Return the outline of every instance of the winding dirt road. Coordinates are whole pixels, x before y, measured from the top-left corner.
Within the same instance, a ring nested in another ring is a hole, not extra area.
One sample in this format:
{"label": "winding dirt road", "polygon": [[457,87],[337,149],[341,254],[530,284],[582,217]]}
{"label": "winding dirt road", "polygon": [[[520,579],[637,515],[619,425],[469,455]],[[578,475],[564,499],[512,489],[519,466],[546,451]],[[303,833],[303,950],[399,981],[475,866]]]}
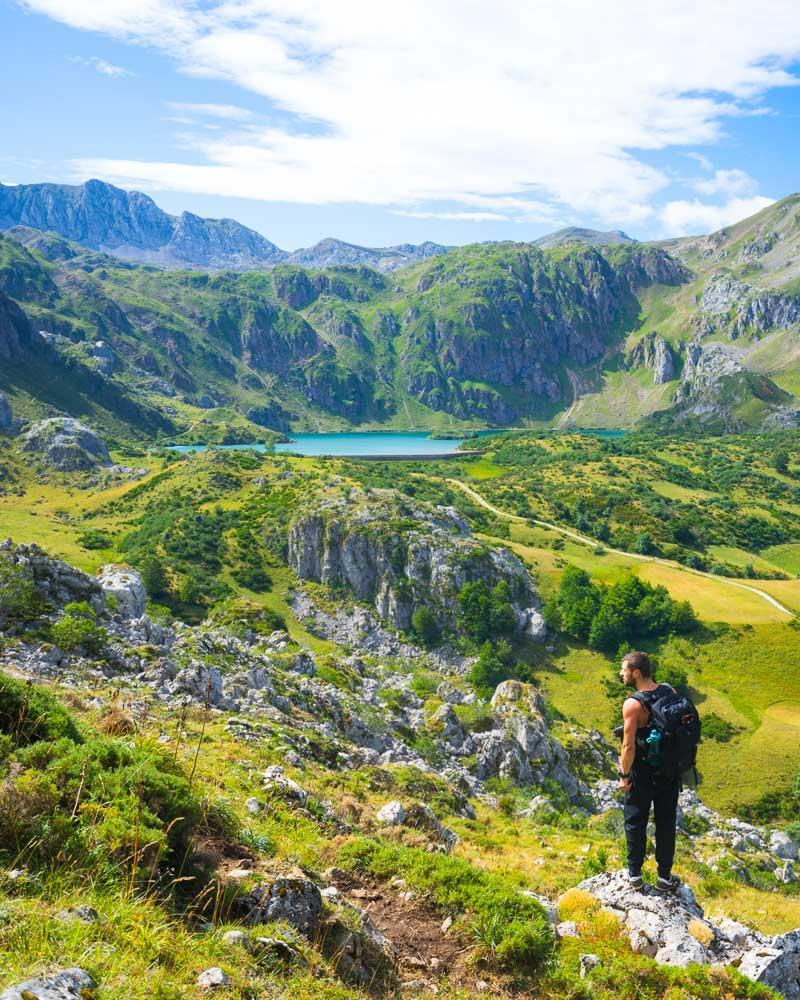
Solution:
{"label": "winding dirt road", "polygon": [[658,557],[629,552],[610,547],[604,543],[552,523],[534,518],[528,518],[503,511],[493,505],[472,488],[459,480],[449,478],[445,481],[462,491],[476,503],[498,516],[507,520],[524,523],[531,523],[552,530],[592,548],[601,546],[607,551],[640,561],[658,563],[696,576],[710,579],[715,582],[745,590],[757,595],[789,618],[795,618],[794,613],[765,591],[744,583],[684,566],[674,561]]}

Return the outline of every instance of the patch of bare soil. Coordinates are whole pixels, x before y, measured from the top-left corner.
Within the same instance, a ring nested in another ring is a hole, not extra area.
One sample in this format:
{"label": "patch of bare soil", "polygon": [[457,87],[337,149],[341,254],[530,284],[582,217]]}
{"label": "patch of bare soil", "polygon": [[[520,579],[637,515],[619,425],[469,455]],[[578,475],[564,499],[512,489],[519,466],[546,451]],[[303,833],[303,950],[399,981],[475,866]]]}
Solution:
{"label": "patch of bare soil", "polygon": [[469,959],[474,946],[468,945],[454,932],[442,911],[422,896],[409,892],[403,887],[382,882],[370,876],[335,869],[327,874],[334,885],[353,904],[368,914],[371,921],[393,944],[397,955],[397,973],[400,984],[418,995],[436,995],[439,991],[438,981],[447,976],[448,983],[464,990],[471,996],[476,995],[503,997],[511,995],[499,984],[471,965]]}

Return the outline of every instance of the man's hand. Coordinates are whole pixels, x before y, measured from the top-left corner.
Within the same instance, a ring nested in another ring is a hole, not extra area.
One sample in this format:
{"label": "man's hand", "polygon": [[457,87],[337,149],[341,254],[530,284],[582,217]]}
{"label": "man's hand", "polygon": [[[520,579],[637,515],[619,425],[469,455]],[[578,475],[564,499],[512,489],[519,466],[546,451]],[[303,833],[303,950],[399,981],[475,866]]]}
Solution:
{"label": "man's hand", "polygon": [[632,783],[630,778],[620,778],[620,787],[623,791],[628,792],[632,789]]}

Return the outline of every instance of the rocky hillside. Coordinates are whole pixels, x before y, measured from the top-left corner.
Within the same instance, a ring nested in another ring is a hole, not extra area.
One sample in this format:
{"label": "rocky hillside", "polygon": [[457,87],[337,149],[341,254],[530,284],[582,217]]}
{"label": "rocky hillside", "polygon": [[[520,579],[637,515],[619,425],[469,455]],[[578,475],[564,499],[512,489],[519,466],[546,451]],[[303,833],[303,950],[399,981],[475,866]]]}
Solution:
{"label": "rocky hillside", "polygon": [[281,431],[307,427],[422,423],[447,427],[474,420],[502,424],[553,414],[572,398],[567,370],[602,358],[636,321],[640,291],[655,285],[685,283],[689,273],[666,252],[633,243],[596,249],[583,243],[547,253],[525,244],[502,244],[453,250],[397,272],[393,281],[364,266],[313,271],[282,263],[267,273],[173,273],[129,265],[33,230],[14,230],[0,240],[0,289],[21,308],[60,364],[91,370],[94,396],[101,396],[98,386],[158,409],[169,424],[226,426],[231,440],[258,440],[259,426]]}
{"label": "rocky hillside", "polygon": [[[177,999],[206,992],[346,998],[533,993],[566,1000],[587,991],[606,1000],[643,981],[658,1000],[681,995],[798,1000],[799,932],[763,933],[729,918],[708,917],[689,886],[667,901],[648,887],[634,895],[621,871],[603,872],[619,830],[613,750],[599,732],[561,727],[556,738],[541,691],[529,683],[506,679],[487,695],[428,651],[409,643],[375,655],[373,618],[360,638],[321,653],[300,645],[250,601],[225,602],[199,626],[188,626],[149,605],[141,576],[130,568],[108,564],[93,577],[48,556],[35,546],[0,545],[3,596],[0,606],[0,720],[5,770],[0,784],[0,901],[10,917],[2,929],[6,997],[126,996],[138,1000],[169,990]],[[705,858],[724,881],[734,869],[764,897],[791,890],[798,845],[789,835],[720,816],[687,791],[681,798],[681,858]],[[426,530],[465,537],[446,510]],[[46,963],[34,928],[48,923]],[[334,607],[339,579],[330,579],[325,604]],[[136,816],[149,843],[140,849]],[[173,893],[178,864],[183,890]]]}
{"label": "rocky hillside", "polygon": [[[431,243],[376,250],[329,240],[291,255],[260,247],[258,236],[231,223],[165,216],[149,199],[92,182],[82,188],[0,189],[0,226],[15,222],[0,241],[0,350],[18,359],[22,343],[50,347],[49,363],[61,372],[39,394],[7,376],[0,390],[28,396],[31,416],[86,415],[64,403],[76,394],[89,399],[90,412],[117,432],[190,431],[191,440],[257,441],[264,431],[420,426],[455,429],[477,422],[498,427],[544,420],[562,426],[632,426],[641,420],[726,431],[796,426],[800,330],[798,196],[783,200],[752,219],[710,236],[659,244],[641,244],[621,234],[568,229],[530,244],[500,243],[449,249]],[[224,259],[239,272],[175,272],[134,265],[97,251],[101,247],[123,255],[133,246],[148,254],[197,254],[211,270]]]}

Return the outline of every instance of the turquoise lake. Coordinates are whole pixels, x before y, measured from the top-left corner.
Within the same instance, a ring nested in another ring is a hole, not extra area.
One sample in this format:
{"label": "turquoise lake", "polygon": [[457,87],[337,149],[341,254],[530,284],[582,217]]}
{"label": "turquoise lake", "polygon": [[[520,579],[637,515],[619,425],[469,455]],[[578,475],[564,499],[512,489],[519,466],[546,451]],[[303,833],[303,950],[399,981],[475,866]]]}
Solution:
{"label": "turquoise lake", "polygon": [[[479,437],[495,435],[503,431],[485,431],[472,438],[439,439],[433,438],[426,432],[348,432],[326,433],[300,433],[292,435],[292,441],[275,445],[275,453],[292,453],[310,456],[389,457],[446,456],[458,453],[459,446],[466,441],[470,447],[479,450]],[[245,444],[213,446],[228,450],[247,450],[264,451],[269,450],[262,444]],[[580,431],[579,432],[604,437],[620,436],[625,432],[612,430]],[[189,446],[173,446],[172,450],[183,452],[204,451],[205,445]]]}

